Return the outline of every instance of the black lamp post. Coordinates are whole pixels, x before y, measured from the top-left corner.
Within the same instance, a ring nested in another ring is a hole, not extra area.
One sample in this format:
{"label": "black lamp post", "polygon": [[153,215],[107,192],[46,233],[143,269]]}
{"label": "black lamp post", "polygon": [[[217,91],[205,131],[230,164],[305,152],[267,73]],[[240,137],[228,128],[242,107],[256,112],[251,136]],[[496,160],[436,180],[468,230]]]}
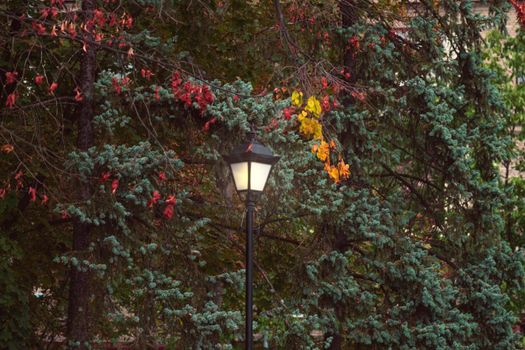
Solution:
{"label": "black lamp post", "polygon": [[279,160],[278,156],[273,155],[272,151],[257,141],[254,132],[252,132],[247,143],[235,147],[231,153],[223,157],[230,166],[236,188],[239,194],[246,194],[246,273],[246,298],[245,349],[249,350],[253,350],[253,243],[253,214],[256,200],[263,191],[272,168],[275,163]]}

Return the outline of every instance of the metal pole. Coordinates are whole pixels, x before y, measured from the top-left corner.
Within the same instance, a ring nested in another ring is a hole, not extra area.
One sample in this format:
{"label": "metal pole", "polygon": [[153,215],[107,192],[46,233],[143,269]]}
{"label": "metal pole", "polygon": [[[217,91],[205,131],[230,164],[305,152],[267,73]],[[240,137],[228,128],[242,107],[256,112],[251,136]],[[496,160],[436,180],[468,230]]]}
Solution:
{"label": "metal pole", "polygon": [[247,208],[246,217],[246,290],[246,299],[245,310],[246,314],[245,335],[245,350],[253,350],[253,272],[253,216],[255,204],[254,200],[252,198],[250,191],[248,191],[246,204]]}

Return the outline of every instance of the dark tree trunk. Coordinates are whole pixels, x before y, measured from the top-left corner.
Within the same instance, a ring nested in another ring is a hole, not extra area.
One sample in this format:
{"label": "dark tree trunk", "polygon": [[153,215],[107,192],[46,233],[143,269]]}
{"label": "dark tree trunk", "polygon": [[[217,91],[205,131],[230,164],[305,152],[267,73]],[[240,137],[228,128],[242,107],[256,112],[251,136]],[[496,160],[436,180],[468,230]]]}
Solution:
{"label": "dark tree trunk", "polygon": [[[5,79],[5,74],[6,72],[14,70],[12,66],[16,61],[15,52],[13,52],[13,47],[12,43],[9,39],[5,44],[2,51],[2,61],[10,64],[0,66],[0,86],[3,86],[0,96],[0,105],[5,107],[6,97],[16,89],[17,83],[6,85]],[[18,35],[21,29],[22,25],[21,21],[17,18],[24,13],[22,9],[16,9],[15,14],[16,18],[11,19],[9,26],[9,34],[12,39],[17,35]]]}
{"label": "dark tree trunk", "polygon": [[[90,286],[90,273],[80,271],[72,266],[70,272],[70,282],[67,327],[67,338],[69,342],[80,342],[80,347],[74,348],[83,350],[88,348],[84,344],[90,340],[90,333],[91,319],[89,309],[91,291]],[[79,151],[87,151],[94,143],[94,134],[93,125],[94,109],[93,102],[96,62],[96,52],[95,47],[88,45],[81,61],[79,78],[80,86],[83,95],[83,99],[79,109],[77,146]],[[89,246],[91,227],[75,218],[73,225],[73,251],[78,255],[85,255]],[[81,202],[88,200],[92,196],[93,187],[90,181],[84,182],[79,180],[78,187],[78,197]],[[83,0],[82,5],[82,17],[85,24],[91,19],[96,6],[96,0]],[[90,27],[85,32],[86,42],[93,42]]]}
{"label": "dark tree trunk", "polygon": [[[347,236],[345,230],[338,226],[328,223],[324,223],[324,231],[328,233],[333,238],[332,243],[332,249],[336,251],[344,253],[348,250],[349,244]],[[339,331],[335,331],[333,332],[328,332],[325,336],[326,339],[330,337],[332,338],[329,350],[341,350],[343,343],[343,338]],[[331,302],[334,309],[336,318],[340,324],[344,321],[346,311],[343,303],[340,304],[332,300]]]}
{"label": "dark tree trunk", "polygon": [[[358,4],[359,0],[339,0],[339,8],[341,12],[342,20],[342,27],[347,28],[351,27],[357,22],[358,14]],[[342,43],[342,48],[349,47],[344,51],[343,58],[343,63],[346,69],[350,73],[350,77],[346,80],[352,84],[356,82],[357,77],[356,75],[357,71],[355,62],[355,58],[356,54],[355,49],[351,46],[347,45],[346,41]]]}
{"label": "dark tree trunk", "polygon": [[[360,126],[349,123],[339,139],[344,148],[351,148],[354,154],[358,156],[356,159],[349,159],[352,163],[352,174],[349,180],[349,185],[353,185],[359,187],[367,187],[367,181],[364,177],[359,160],[364,151],[363,146],[364,141],[363,136],[359,134]],[[361,89],[356,87],[359,78],[362,78],[362,74],[359,70],[357,59],[358,49],[352,45],[348,45],[348,41],[346,40],[342,43],[343,51],[342,62],[347,72],[351,74],[345,79],[352,92]],[[367,5],[365,1],[361,0],[339,0],[339,7],[341,14],[341,22],[343,28],[350,28],[356,24],[360,16],[366,16],[365,9]],[[353,104],[357,101],[349,91],[343,90],[341,100],[346,105]]]}
{"label": "dark tree trunk", "polygon": [[[356,84],[358,72],[356,64],[356,53],[355,48],[348,44],[345,39],[341,46],[345,48],[342,59],[345,70],[351,75],[345,80],[351,86]],[[338,5],[341,13],[342,25],[343,28],[351,27],[356,23],[358,18],[359,0],[340,0]],[[331,225],[328,225],[328,230],[333,237],[332,244],[332,249],[340,252],[344,252],[349,248],[347,234],[343,228]],[[358,154],[358,135],[354,132],[351,125],[342,136],[341,141],[344,147],[353,147]],[[335,331],[326,334],[326,338],[331,337],[332,341],[329,350],[341,350],[343,347],[343,337],[339,331]],[[334,305],[336,318],[341,324],[344,320],[345,316],[345,311],[342,305]],[[360,172],[358,164],[352,164],[353,172],[352,177],[359,177]],[[345,97],[344,101],[347,103],[352,103],[353,99],[351,95]]]}

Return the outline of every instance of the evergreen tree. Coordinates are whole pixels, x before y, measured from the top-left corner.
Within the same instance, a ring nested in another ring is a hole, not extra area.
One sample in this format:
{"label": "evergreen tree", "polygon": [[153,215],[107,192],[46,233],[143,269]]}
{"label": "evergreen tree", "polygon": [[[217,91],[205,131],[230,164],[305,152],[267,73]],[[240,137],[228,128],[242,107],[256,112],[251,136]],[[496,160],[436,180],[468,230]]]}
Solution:
{"label": "evergreen tree", "polygon": [[255,329],[264,348],[318,349],[513,349],[519,346],[519,334],[513,328],[522,309],[523,256],[521,248],[523,190],[500,176],[499,164],[510,164],[514,134],[508,131],[519,124],[520,94],[510,95],[505,66],[495,65],[501,51],[486,52],[481,32],[504,25],[509,4],[489,0],[490,14],[477,14],[472,1],[371,2],[362,0],[294,2],[195,1],[79,1],[79,9],[59,0],[10,2],[0,5],[2,21],[0,75],[2,86],[0,121],[2,180],[0,188],[0,287],[0,339],[7,349],[42,347],[57,335],[66,335],[69,348],[85,349],[128,340],[138,349],[154,348],[160,343],[174,349],[231,349],[242,346],[243,310],[243,204],[236,197],[222,157],[254,127],[262,141],[282,156],[257,207]]}

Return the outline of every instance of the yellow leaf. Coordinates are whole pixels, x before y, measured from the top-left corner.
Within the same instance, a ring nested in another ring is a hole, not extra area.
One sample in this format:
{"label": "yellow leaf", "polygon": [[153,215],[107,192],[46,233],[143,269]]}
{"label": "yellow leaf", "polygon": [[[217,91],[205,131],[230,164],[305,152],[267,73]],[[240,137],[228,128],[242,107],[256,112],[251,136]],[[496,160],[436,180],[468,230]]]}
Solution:
{"label": "yellow leaf", "polygon": [[307,116],[308,115],[306,111],[302,111],[298,116],[299,123],[300,122],[302,122]]}
{"label": "yellow leaf", "polygon": [[299,131],[307,138],[311,138],[319,140],[322,140],[322,128],[320,123],[316,120],[312,118],[308,118],[304,116],[302,117],[301,118],[302,114],[300,114],[298,119],[300,122]]}
{"label": "yellow leaf", "polygon": [[320,102],[316,98],[315,96],[312,96],[308,99],[307,104],[307,105],[305,109],[310,112],[317,118],[319,118],[321,114],[322,110]]}
{"label": "yellow leaf", "polygon": [[340,181],[339,172],[338,168],[334,166],[330,166],[328,173],[331,179],[336,183],[337,183]]}
{"label": "yellow leaf", "polygon": [[328,159],[330,153],[329,149],[329,145],[325,141],[321,141],[321,143],[317,151],[317,158],[322,161],[324,162],[325,161]]}
{"label": "yellow leaf", "polygon": [[299,91],[294,91],[292,94],[292,105],[299,107],[303,104],[303,93]]}
{"label": "yellow leaf", "polygon": [[316,123],[316,125],[314,133],[314,139],[321,140],[323,139],[322,130],[321,124],[319,122],[315,121]]}

